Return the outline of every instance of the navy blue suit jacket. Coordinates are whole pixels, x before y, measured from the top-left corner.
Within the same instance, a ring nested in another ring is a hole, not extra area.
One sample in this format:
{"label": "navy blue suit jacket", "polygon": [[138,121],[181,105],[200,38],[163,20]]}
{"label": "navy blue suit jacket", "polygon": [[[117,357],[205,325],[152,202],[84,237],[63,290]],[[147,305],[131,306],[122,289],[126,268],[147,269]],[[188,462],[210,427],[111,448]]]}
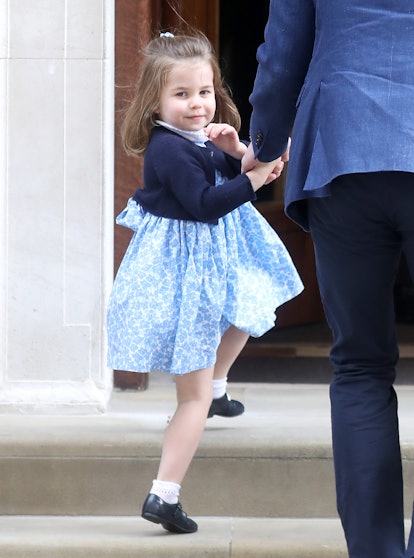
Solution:
{"label": "navy blue suit jacket", "polygon": [[293,127],[285,200],[287,214],[307,229],[306,203],[300,202],[312,196],[322,196],[330,194],[330,183],[336,177],[343,174],[394,170],[414,172],[414,0],[271,0],[269,18],[265,32],[265,41],[258,49],[258,71],[250,100],[252,105],[251,135],[256,157],[262,161],[270,161],[284,152],[290,132]]}

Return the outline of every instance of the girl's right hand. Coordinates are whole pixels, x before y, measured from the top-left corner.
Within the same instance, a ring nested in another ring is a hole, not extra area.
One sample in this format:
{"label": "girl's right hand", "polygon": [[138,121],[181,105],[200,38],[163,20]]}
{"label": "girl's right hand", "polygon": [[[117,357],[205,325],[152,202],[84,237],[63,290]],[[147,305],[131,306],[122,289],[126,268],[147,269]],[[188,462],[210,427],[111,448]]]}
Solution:
{"label": "girl's right hand", "polygon": [[235,128],[225,123],[210,123],[204,130],[207,136],[214,145],[226,153],[237,159],[241,160],[247,149],[247,147],[240,141],[239,136]]}

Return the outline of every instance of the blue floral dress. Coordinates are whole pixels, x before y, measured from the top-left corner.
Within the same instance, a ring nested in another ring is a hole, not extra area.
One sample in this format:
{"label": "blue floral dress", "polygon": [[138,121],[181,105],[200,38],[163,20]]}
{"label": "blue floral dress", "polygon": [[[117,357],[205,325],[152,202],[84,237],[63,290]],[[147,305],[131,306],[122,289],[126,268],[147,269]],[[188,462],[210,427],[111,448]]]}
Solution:
{"label": "blue floral dress", "polygon": [[[230,324],[258,338],[274,326],[276,308],[299,294],[304,288],[288,252],[276,233],[249,201],[221,218],[217,225],[155,216],[130,199],[126,208],[117,218],[117,224],[132,228],[134,234],[117,274],[109,302],[107,317],[108,339],[108,365],[115,369],[142,372],[157,370],[179,375],[214,365],[221,337]],[[216,172],[216,187],[227,179]]]}

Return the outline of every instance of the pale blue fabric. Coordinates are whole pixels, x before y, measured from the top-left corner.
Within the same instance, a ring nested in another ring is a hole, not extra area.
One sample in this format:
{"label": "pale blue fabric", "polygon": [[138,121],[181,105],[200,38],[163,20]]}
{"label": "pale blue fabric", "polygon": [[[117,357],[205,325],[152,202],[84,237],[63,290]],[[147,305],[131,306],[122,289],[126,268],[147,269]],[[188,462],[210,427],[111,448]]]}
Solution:
{"label": "pale blue fabric", "polygon": [[275,308],[302,292],[303,285],[286,249],[275,232],[250,202],[222,217],[217,225],[158,217],[146,212],[131,199],[126,208],[118,217],[117,224],[132,228],[135,232],[117,274],[110,299],[107,320],[109,345],[108,364],[115,369],[143,372],[159,370],[177,374],[182,374],[213,365],[221,336],[231,323],[256,338],[275,326]]}

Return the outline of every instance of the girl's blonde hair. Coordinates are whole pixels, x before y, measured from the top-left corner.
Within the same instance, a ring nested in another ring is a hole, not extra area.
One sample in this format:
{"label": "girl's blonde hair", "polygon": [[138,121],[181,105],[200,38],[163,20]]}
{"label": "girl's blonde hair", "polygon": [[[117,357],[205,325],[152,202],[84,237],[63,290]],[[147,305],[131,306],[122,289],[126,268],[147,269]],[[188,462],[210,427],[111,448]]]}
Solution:
{"label": "girl's blonde hair", "polygon": [[223,85],[219,66],[211,44],[205,35],[199,31],[194,30],[188,34],[163,34],[151,40],[145,49],[139,77],[137,83],[134,97],[126,112],[121,129],[121,134],[124,148],[128,154],[139,157],[143,155],[149,142],[151,132],[157,118],[156,111],[160,98],[162,89],[166,82],[169,73],[176,63],[184,60],[201,59],[210,63],[213,71],[213,82],[215,91],[216,105],[215,122],[226,122],[239,130],[241,122],[239,113],[229,94]]}

